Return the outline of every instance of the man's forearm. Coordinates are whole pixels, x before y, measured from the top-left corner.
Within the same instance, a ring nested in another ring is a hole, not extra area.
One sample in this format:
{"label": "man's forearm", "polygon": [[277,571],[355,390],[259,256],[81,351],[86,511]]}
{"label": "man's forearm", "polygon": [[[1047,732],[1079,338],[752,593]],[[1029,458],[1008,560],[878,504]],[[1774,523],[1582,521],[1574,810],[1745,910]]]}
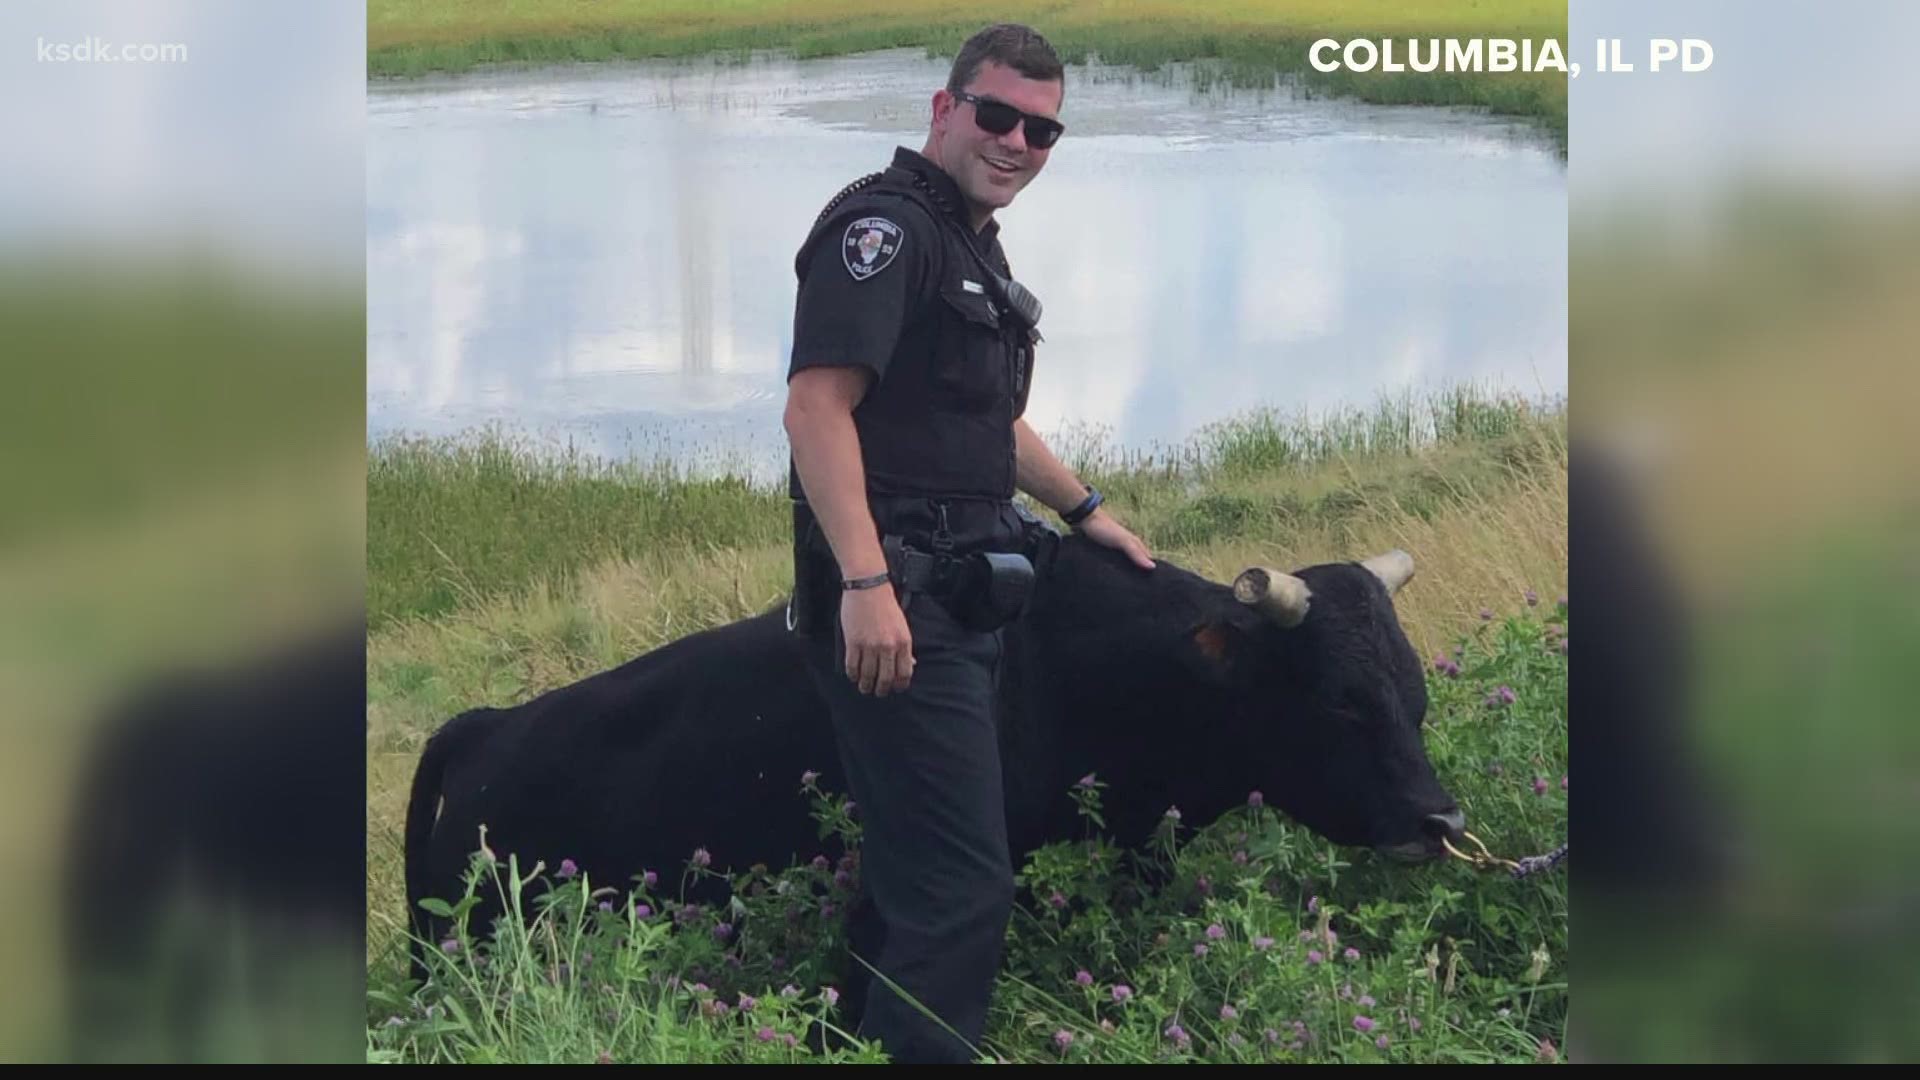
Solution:
{"label": "man's forearm", "polygon": [[830,408],[813,408],[802,404],[789,407],[786,423],[795,465],[808,504],[824,531],[844,578],[866,577],[886,572],[887,568],[868,504],[859,439],[850,414]]}
{"label": "man's forearm", "polygon": [[1086,487],[1074,473],[1057,458],[1022,418],[1015,423],[1016,449],[1016,476],[1018,487],[1058,513],[1065,513],[1081,503],[1086,498]]}

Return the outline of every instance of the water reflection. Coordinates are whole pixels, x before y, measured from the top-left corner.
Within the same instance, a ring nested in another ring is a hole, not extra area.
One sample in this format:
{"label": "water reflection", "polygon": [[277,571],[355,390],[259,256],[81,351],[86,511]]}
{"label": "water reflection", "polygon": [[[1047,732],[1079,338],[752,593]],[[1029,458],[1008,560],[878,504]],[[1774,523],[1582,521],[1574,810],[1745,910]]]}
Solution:
{"label": "water reflection", "polygon": [[[921,146],[928,102],[946,67],[910,51],[813,62],[637,64],[427,81],[371,88],[368,155],[369,433],[447,433],[489,423],[565,438],[598,452],[724,462],[778,476],[786,453],[779,419],[792,314],[794,250],[822,203],[848,180],[884,165],[895,145]],[[1470,379],[1530,393],[1565,393],[1565,170],[1551,146],[1514,125],[1435,109],[1390,109],[1191,89],[1105,70],[1090,80],[1076,68],[1066,104],[1072,131],[1044,173],[1002,217],[1015,273],[1046,301],[1044,363],[1030,405],[1040,430],[1095,426],[1130,448],[1178,442],[1202,425],[1258,404],[1315,411],[1396,390]]]}

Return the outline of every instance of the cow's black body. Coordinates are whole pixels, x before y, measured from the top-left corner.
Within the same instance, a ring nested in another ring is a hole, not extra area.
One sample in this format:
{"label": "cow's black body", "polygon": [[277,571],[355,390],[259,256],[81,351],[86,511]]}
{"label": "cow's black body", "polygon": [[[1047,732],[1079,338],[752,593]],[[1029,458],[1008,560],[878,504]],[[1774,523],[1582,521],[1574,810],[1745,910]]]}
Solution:
{"label": "cow's black body", "polygon": [[[1458,812],[1433,775],[1419,736],[1427,702],[1422,668],[1398,624],[1383,580],[1357,563],[1328,564],[1298,572],[1313,593],[1310,614],[1300,625],[1284,629],[1219,585],[1163,561],[1149,573],[1078,536],[1065,539],[1027,617],[1008,628],[1001,722],[1010,840],[1016,866],[1036,847],[1080,834],[1068,788],[1089,772],[1106,782],[1105,815],[1118,842],[1140,844],[1172,805],[1190,826],[1205,823],[1260,790],[1268,803],[1336,842],[1431,854],[1439,850],[1428,816]],[[597,883],[620,885],[647,868],[674,879],[697,847],[710,852],[716,868],[783,867],[826,851],[799,788],[803,771],[817,770],[823,788],[845,791],[833,734],[781,610],[675,641],[625,664],[509,709],[477,709],[454,718],[429,743],[416,778],[407,827],[407,891],[418,934],[432,942],[443,931],[417,907],[422,896],[454,899],[484,822],[490,849],[553,868],[569,857]]]}

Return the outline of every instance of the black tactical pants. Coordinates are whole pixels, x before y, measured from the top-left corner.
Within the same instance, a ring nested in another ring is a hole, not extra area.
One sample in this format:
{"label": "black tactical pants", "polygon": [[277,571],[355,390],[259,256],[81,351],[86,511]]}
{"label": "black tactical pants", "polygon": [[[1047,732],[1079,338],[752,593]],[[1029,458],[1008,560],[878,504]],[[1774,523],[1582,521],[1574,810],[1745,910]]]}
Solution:
{"label": "black tactical pants", "polygon": [[895,1062],[968,1062],[979,1043],[1014,896],[1014,885],[1007,843],[994,692],[1002,657],[1002,634],[969,632],[958,626],[937,599],[922,594],[907,606],[915,663],[909,689],[883,697],[862,694],[845,673],[843,638],[829,631],[809,640],[814,674],[832,709],[841,757],[862,828],[860,900],[849,917],[851,948],[966,1041],[959,1041],[853,960],[847,1005],[866,1004],[856,1034],[879,1042]]}

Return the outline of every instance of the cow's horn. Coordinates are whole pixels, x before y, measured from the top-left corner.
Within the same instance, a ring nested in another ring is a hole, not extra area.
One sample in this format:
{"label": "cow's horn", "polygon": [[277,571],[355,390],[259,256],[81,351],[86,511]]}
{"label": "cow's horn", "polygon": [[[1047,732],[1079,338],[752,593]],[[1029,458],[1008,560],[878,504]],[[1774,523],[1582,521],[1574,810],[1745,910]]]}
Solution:
{"label": "cow's horn", "polygon": [[1401,549],[1393,549],[1363,561],[1362,565],[1382,581],[1390,595],[1394,594],[1414,575],[1414,564],[1410,555]]}
{"label": "cow's horn", "polygon": [[1299,625],[1307,615],[1311,594],[1305,582],[1294,576],[1264,567],[1252,567],[1243,571],[1234,582],[1233,591],[1237,600],[1260,611],[1282,627],[1291,628]]}

